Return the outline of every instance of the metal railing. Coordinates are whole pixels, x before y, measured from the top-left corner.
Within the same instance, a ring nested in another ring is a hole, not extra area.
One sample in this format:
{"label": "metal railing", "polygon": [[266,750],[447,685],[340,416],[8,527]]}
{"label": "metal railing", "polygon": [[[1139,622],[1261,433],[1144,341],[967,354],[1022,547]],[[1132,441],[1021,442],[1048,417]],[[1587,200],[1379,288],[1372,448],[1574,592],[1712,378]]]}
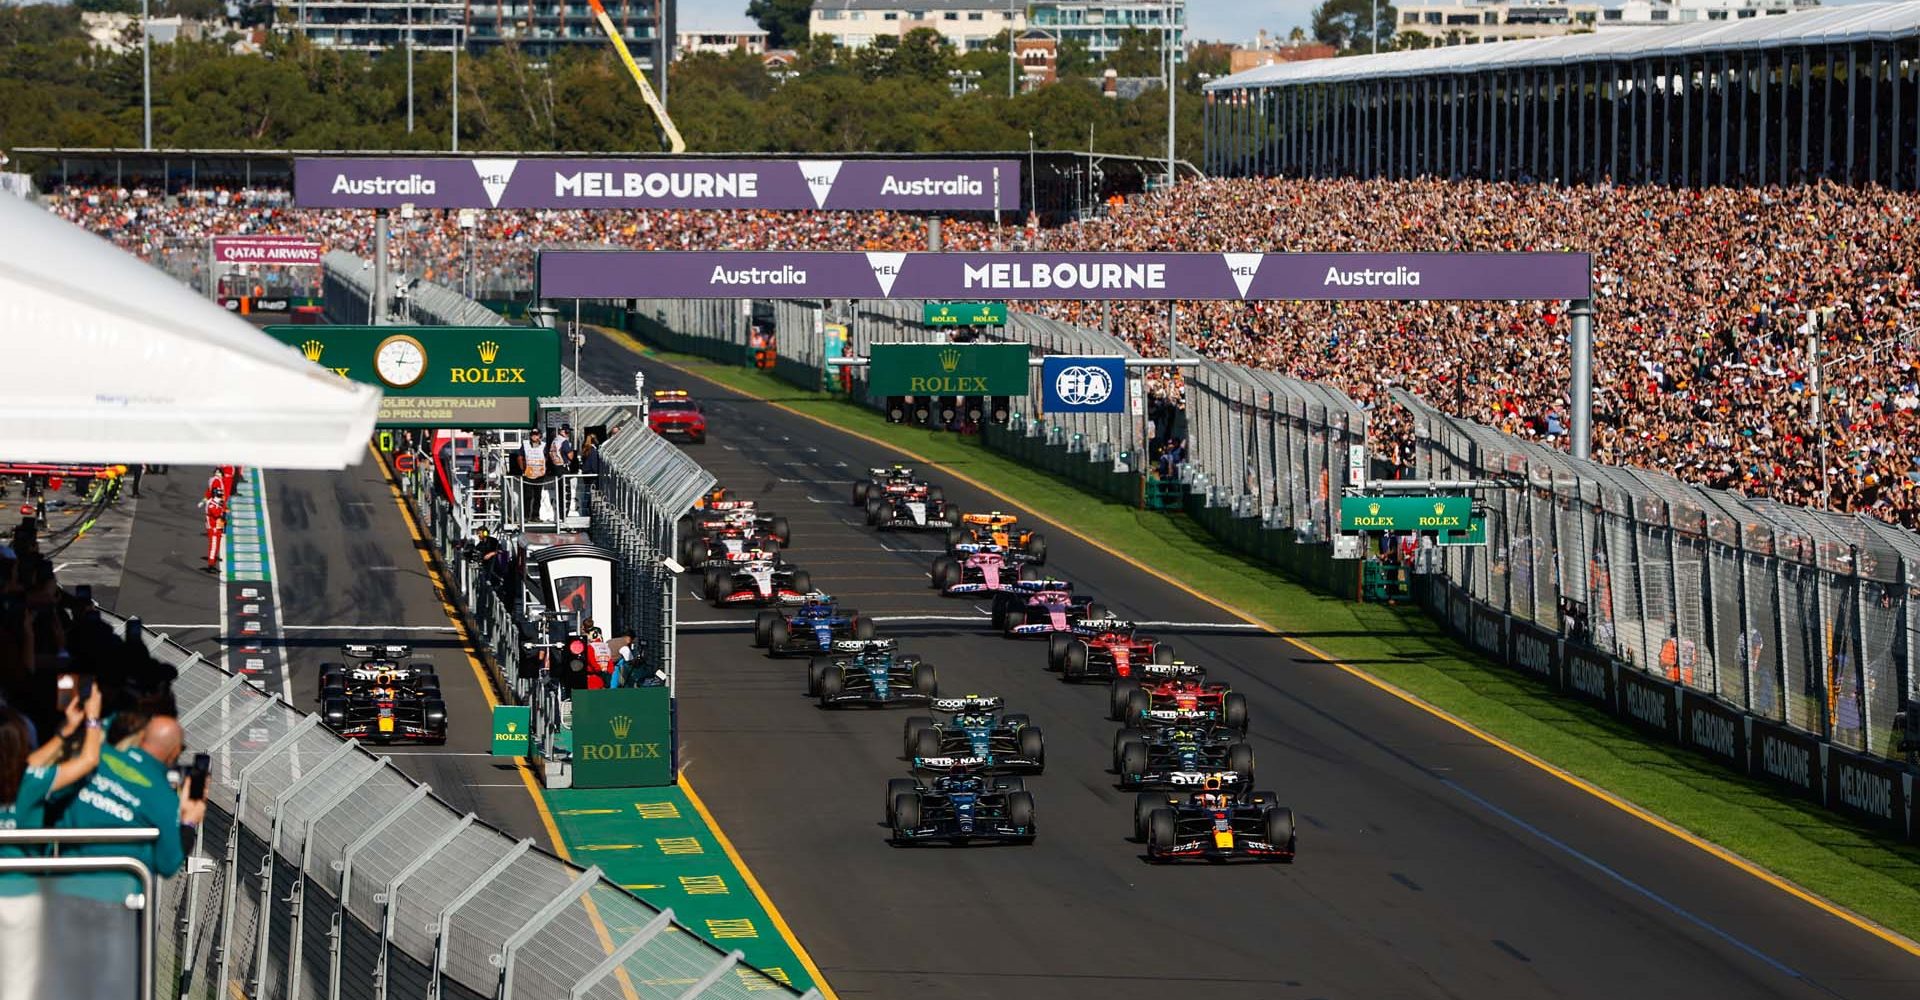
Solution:
{"label": "metal railing", "polygon": [[[10,873],[26,876],[39,884],[34,888],[44,898],[60,895],[59,877],[83,873],[116,872],[129,875],[138,891],[127,896],[126,907],[137,915],[135,933],[138,938],[134,972],[137,998],[148,1000],[155,995],[155,875],[149,866],[133,856],[58,856],[62,844],[151,844],[159,839],[160,831],[151,827],[115,829],[0,829],[0,844],[26,848],[52,846],[53,856],[0,857],[0,874]],[[87,942],[63,941],[58,950],[67,977],[85,978],[90,952]],[[95,927],[96,933],[112,933],[113,927]],[[6,976],[22,975],[18,970],[7,970]],[[50,918],[50,909],[41,911]]]}

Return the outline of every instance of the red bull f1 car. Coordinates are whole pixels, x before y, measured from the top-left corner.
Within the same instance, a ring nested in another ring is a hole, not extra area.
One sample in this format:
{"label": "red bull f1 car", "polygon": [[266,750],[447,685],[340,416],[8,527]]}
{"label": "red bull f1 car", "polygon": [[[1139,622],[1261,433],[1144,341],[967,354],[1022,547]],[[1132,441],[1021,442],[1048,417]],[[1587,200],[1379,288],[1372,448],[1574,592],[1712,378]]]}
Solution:
{"label": "red bull f1 car", "polygon": [[1032,638],[1070,632],[1075,625],[1084,620],[1098,620],[1110,617],[1091,597],[1075,597],[1068,582],[1057,580],[1017,582],[995,593],[992,606],[992,617],[994,628],[1008,638]]}
{"label": "red bull f1 car", "polygon": [[1248,704],[1244,695],[1232,691],[1227,683],[1205,681],[1203,669],[1195,665],[1176,663],[1156,666],[1135,677],[1114,679],[1109,686],[1109,716],[1132,726],[1160,726],[1214,723],[1245,733],[1249,726]]}
{"label": "red bull f1 car", "polygon": [[1020,557],[996,546],[962,542],[951,554],[934,557],[929,575],[932,586],[950,596],[963,596],[984,593],[995,593],[1017,582],[1037,583],[1045,579],[1045,573]]}
{"label": "red bull f1 car", "polygon": [[1141,793],[1136,804],[1135,818],[1136,836],[1146,841],[1148,859],[1153,862],[1207,861],[1214,862],[1253,861],[1292,862],[1296,856],[1297,836],[1291,809],[1277,804],[1277,796],[1268,791],[1230,792],[1216,788],[1179,795]]}
{"label": "red bull f1 car", "polygon": [[935,698],[930,706],[940,717],[912,716],[906,720],[904,730],[904,756],[911,760],[916,771],[949,771],[958,768],[983,770],[998,773],[1039,773],[1044,770],[1045,756],[1043,733],[1022,713],[1002,713],[1004,705],[1001,698],[971,695],[961,698]]}
{"label": "red bull f1 car", "polygon": [[1133,622],[1117,619],[1086,619],[1075,623],[1067,633],[1055,633],[1049,637],[1048,660],[1049,669],[1060,671],[1066,681],[1076,682],[1137,676],[1140,666],[1174,663],[1175,652],[1172,646],[1153,637],[1137,633]]}
{"label": "red bull f1 car", "polygon": [[957,551],[961,545],[988,545],[995,546],[1036,565],[1044,564],[1046,560],[1046,543],[1043,535],[1038,532],[1018,527],[1016,515],[994,511],[989,513],[965,513],[960,516],[958,525],[947,531],[947,543],[949,548]]}
{"label": "red bull f1 car", "polygon": [[445,744],[448,726],[446,708],[432,664],[404,661],[413,654],[407,645],[350,644],[341,648],[348,662],[322,664],[320,699],[324,723],[343,737],[374,743]]}
{"label": "red bull f1 car", "polygon": [[836,599],[822,592],[814,591],[804,595],[802,603],[797,608],[762,611],[755,616],[754,646],[766,648],[770,657],[830,655],[836,642],[846,640],[867,640],[875,638],[876,626],[872,620],[861,616],[855,610],[838,607]]}
{"label": "red bull f1 car", "polygon": [[897,643],[890,639],[835,641],[833,658],[816,658],[808,666],[807,694],[817,697],[823,709],[857,706],[876,707],[901,707],[930,704],[937,693],[937,676],[934,667],[918,656],[897,654]]}
{"label": "red bull f1 car", "polygon": [[1036,835],[1034,799],[1020,778],[995,778],[976,770],[960,770],[935,777],[925,784],[905,779],[889,780],[887,810],[892,842],[897,846],[937,843],[960,845],[982,842],[1031,843]]}

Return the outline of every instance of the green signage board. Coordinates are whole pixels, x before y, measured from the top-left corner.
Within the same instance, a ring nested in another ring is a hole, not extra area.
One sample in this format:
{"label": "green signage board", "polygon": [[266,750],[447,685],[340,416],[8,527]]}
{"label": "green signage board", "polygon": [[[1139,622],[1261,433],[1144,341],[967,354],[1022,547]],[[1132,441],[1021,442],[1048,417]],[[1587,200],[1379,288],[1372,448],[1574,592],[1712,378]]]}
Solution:
{"label": "green signage board", "polygon": [[527,706],[501,705],[493,707],[493,725],[492,756],[523,757],[529,755],[531,720],[531,708]]}
{"label": "green signage board", "polygon": [[582,788],[640,787],[672,784],[675,780],[672,763],[670,696],[666,687],[577,690],[572,693],[573,785]]}
{"label": "green signage board", "polygon": [[1342,496],[1340,507],[1340,531],[1347,532],[1387,531],[1396,532],[1467,531],[1472,502],[1471,498],[1462,496]]}
{"label": "green signage board", "polygon": [[1462,531],[1443,531],[1439,533],[1436,544],[1440,545],[1483,546],[1487,545],[1486,523],[1484,514],[1477,513],[1470,516],[1467,529]]}
{"label": "green signage board", "polygon": [[925,325],[935,327],[972,326],[1005,326],[1008,320],[1007,306],[1003,303],[969,302],[926,302],[923,306],[923,317]]}
{"label": "green signage board", "polygon": [[378,425],[480,428],[528,426],[532,420],[532,398],[560,394],[560,355],[558,330],[540,327],[468,327],[279,325],[264,328],[271,336],[300,350],[307,359],[345,378],[377,386],[386,393]]}
{"label": "green signage board", "polygon": [[977,395],[1026,396],[1029,382],[1028,344],[874,344],[870,349],[868,375],[870,392],[877,396]]}

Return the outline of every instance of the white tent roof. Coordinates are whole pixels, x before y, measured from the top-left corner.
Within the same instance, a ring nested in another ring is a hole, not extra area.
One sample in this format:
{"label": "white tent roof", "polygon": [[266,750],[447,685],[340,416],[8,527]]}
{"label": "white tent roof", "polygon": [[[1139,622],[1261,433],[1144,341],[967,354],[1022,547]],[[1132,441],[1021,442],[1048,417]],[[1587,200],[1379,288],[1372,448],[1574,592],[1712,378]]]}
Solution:
{"label": "white tent roof", "polygon": [[356,463],[366,451],[381,397],[375,388],[341,380],[166,275],[106,242],[18,198],[0,196],[0,379],[0,460],[33,462],[239,464],[276,468],[339,469]]}

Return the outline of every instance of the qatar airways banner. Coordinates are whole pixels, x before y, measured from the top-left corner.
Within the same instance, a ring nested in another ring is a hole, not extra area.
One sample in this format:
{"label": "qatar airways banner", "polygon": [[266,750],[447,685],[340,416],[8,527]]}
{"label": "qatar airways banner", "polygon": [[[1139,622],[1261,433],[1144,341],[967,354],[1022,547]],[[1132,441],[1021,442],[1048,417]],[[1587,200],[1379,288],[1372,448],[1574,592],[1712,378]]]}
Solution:
{"label": "qatar airways banner", "polygon": [[1576,253],[1400,254],[1282,253],[971,253],[640,251],[553,250],[539,253],[537,288],[542,298],[747,298],[766,297],[967,300],[1575,300],[1590,296],[1590,256]]}
{"label": "qatar airways banner", "polygon": [[380,158],[298,158],[294,165],[294,203],[301,208],[397,208],[404,204],[436,209],[701,209],[967,211],[1016,210],[1020,207],[1021,177],[1019,160],[709,160],[530,158]]}
{"label": "qatar airways banner", "polygon": [[310,242],[299,236],[248,236],[244,237],[214,237],[212,243],[215,263],[295,266],[316,266],[321,264],[323,248],[321,244]]}

